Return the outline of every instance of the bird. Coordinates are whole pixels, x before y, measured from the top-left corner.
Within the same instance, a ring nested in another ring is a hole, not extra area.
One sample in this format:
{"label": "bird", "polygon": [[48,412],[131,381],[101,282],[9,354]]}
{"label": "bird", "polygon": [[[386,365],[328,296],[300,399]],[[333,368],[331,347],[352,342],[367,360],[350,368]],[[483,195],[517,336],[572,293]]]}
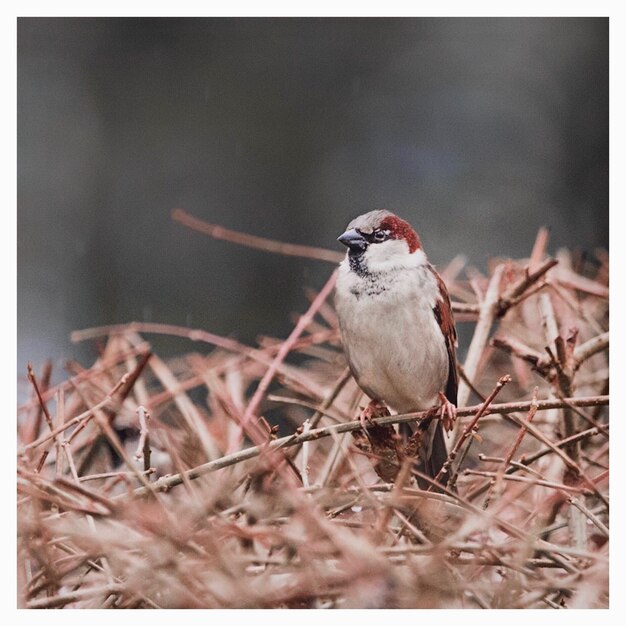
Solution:
{"label": "bird", "polygon": [[408,222],[388,210],[374,210],[353,219],[338,240],[347,247],[346,256],[339,266],[335,289],[335,305],[343,347],[349,367],[357,384],[370,399],[369,405],[361,412],[360,419],[365,430],[367,421],[382,404],[399,414],[429,410],[429,416],[409,430],[420,435],[417,466],[418,486],[427,488],[434,483],[420,478],[420,472],[433,479],[439,477],[447,457],[444,424],[448,430],[456,415],[458,380],[456,362],[457,335],[448,291],[442,278],[428,260],[417,233]]}

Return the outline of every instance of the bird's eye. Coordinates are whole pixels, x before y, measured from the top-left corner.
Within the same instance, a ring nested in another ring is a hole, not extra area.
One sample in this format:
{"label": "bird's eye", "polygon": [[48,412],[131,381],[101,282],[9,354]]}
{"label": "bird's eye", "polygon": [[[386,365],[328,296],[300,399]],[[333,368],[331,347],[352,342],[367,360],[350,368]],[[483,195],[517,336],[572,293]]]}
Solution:
{"label": "bird's eye", "polygon": [[374,240],[377,242],[381,242],[386,240],[388,236],[388,232],[381,230],[376,230],[374,233]]}

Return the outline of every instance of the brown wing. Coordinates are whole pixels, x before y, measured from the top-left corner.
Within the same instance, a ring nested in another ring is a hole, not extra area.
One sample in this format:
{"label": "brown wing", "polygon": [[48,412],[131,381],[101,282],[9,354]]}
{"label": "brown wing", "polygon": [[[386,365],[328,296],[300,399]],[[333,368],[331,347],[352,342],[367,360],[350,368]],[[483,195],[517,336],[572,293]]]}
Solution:
{"label": "brown wing", "polygon": [[[456,406],[458,382],[456,363],[456,354],[457,336],[448,291],[442,279],[432,266],[428,267],[436,278],[439,290],[439,297],[433,309],[434,314],[444,335],[448,356],[448,377],[444,392],[448,400]],[[442,423],[439,419],[431,420],[421,422],[419,427],[425,431],[424,446],[420,454],[422,458],[417,468],[433,479],[438,475],[448,456]],[[418,485],[423,489],[431,488],[431,483],[418,477]],[[442,483],[446,482],[444,477]]]}
{"label": "brown wing", "polygon": [[455,405],[457,404],[458,377],[456,365],[456,355],[457,337],[451,305],[449,295],[443,279],[441,277],[431,265],[430,269],[437,280],[440,296],[433,310],[436,318],[441,328],[445,338],[448,355],[449,365],[449,369],[448,378],[445,390],[445,395],[448,400]]}

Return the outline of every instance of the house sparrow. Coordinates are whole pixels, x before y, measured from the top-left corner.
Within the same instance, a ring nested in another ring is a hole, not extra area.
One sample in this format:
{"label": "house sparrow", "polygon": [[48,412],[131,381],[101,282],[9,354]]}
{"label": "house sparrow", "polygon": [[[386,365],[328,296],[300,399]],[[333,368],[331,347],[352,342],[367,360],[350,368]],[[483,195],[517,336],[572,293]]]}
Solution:
{"label": "house sparrow", "polygon": [[[441,417],[454,419],[457,397],[456,334],[448,292],[442,279],[428,261],[416,232],[407,222],[386,210],[375,210],[355,218],[338,240],[348,247],[346,258],[341,262],[335,290],[335,301],[344,350],[352,373],[358,385],[372,400],[360,416],[363,423],[382,401],[399,414],[430,409],[442,402]],[[433,478],[437,476],[448,456],[441,421],[433,416],[419,423],[422,435],[418,451],[420,471]],[[427,481],[417,479],[421,486],[428,487]]]}

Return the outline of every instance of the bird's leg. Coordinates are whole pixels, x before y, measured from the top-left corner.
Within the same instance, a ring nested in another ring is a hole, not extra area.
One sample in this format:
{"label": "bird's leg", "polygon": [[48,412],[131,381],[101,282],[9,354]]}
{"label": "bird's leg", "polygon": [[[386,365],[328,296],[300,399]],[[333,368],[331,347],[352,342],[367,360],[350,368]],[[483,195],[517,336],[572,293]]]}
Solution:
{"label": "bird's leg", "polygon": [[374,398],[361,412],[359,416],[359,421],[364,432],[368,433],[367,423],[372,424],[372,419],[381,415],[389,415],[385,405],[380,401]]}
{"label": "bird's leg", "polygon": [[440,415],[440,419],[445,431],[448,432],[452,429],[457,415],[457,409],[455,405],[447,399],[447,397],[441,392],[439,392],[439,399],[441,400]]}

